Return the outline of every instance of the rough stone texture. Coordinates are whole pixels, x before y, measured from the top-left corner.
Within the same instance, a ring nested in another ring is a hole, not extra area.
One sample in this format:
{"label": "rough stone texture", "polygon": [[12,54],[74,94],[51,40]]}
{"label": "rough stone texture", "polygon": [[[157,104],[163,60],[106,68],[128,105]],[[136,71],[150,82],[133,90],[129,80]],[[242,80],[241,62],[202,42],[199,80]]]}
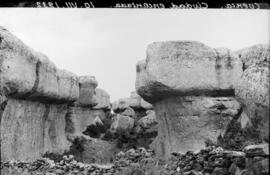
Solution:
{"label": "rough stone texture", "polygon": [[163,100],[155,104],[155,110],[158,122],[158,136],[153,145],[159,156],[167,158],[171,152],[179,152],[184,153],[188,151],[198,151],[204,148],[206,142],[217,143],[218,136],[223,136],[230,121],[237,115],[240,108],[239,103],[232,98],[228,98],[192,97],[172,97]]}
{"label": "rough stone texture", "polygon": [[149,102],[153,102],[158,101],[170,95],[218,95],[233,95],[233,84],[240,78],[242,71],[242,65],[240,60],[233,53],[228,50],[222,49],[213,49],[201,43],[193,41],[173,41],[169,42],[155,42],[149,45],[147,49],[147,57],[145,61],[140,61],[137,65],[137,70],[136,89],[139,95]]}
{"label": "rough stone texture", "polygon": [[99,109],[94,110],[90,108],[80,107],[70,107],[69,110],[67,117],[68,128],[66,128],[66,131],[68,135],[69,140],[73,140],[72,141],[77,137],[79,137],[83,135],[82,133],[86,130],[89,125],[93,124],[96,117],[98,117],[102,120],[106,118],[106,113],[102,110],[97,110]]}
{"label": "rough stone texture", "polygon": [[138,110],[142,109],[144,110],[153,109],[153,106],[149,103],[145,101],[135,92],[131,92],[131,93],[130,97],[126,98],[122,98],[117,101],[113,102],[112,105],[112,109],[117,113],[122,111],[129,107],[133,108],[135,111]]}
{"label": "rough stone texture", "polygon": [[154,111],[150,112],[151,111],[148,111],[146,116],[141,118],[142,119],[138,120],[137,124],[138,122],[138,126],[139,124],[142,128],[147,129],[148,129],[155,125],[157,125],[157,121],[156,116]]}
{"label": "rough stone texture", "polygon": [[270,58],[269,46],[260,45],[256,45],[251,47],[241,50],[237,52],[241,57],[243,61],[243,67],[244,71],[241,77],[236,85],[235,93],[239,100],[242,104],[244,113],[248,116],[249,123],[256,129],[260,132],[258,139],[258,141],[264,141],[269,142],[269,56]]}
{"label": "rough stone texture", "polygon": [[12,94],[25,94],[30,92],[34,86],[36,78],[36,67],[38,60],[34,56],[32,50],[22,43],[18,38],[14,36],[6,30],[0,27],[0,48],[1,52],[0,53],[0,68],[1,72],[0,76],[6,86],[5,89],[7,93]]}
{"label": "rough stone texture", "polygon": [[4,29],[0,29],[0,36],[1,40],[0,47],[0,66],[1,74],[0,76],[4,85],[4,90],[7,95],[24,99],[34,99],[40,101],[45,101],[49,100],[54,101],[74,101],[78,99],[79,91],[77,77],[73,74],[69,72],[62,70],[57,69],[53,63],[49,61],[45,55],[38,53],[31,49],[27,47],[24,43]]}
{"label": "rough stone texture", "polygon": [[[44,154],[62,154],[68,151],[73,141],[77,138],[90,138],[82,134],[91,123],[96,122],[98,117],[102,122],[106,120],[107,113],[109,106],[109,95],[104,91],[99,89],[97,95],[95,90],[98,84],[95,78],[91,76],[86,76],[78,77],[74,74],[65,70],[58,69],[44,54],[36,52],[28,47],[16,37],[6,30],[0,27],[0,104],[1,138],[1,160],[5,161],[13,159],[18,160],[33,160],[39,158]],[[98,104],[97,109],[90,108]]]}
{"label": "rough stone texture", "polygon": [[245,48],[244,48],[235,52],[235,54],[237,54],[244,64],[243,65],[243,70],[244,70],[253,65],[259,64],[260,65],[264,64],[269,64],[270,59],[269,52],[269,45],[265,45],[260,44]]}
{"label": "rough stone texture", "polygon": [[113,119],[110,130],[112,133],[125,134],[129,134],[129,133],[132,129],[134,125],[134,119],[130,117],[121,115],[119,114],[117,114]]}
{"label": "rough stone texture", "polygon": [[96,88],[95,91],[95,97],[97,100],[97,105],[92,108],[94,109],[110,109],[110,96],[105,90],[98,88]]}
{"label": "rough stone texture", "polygon": [[121,115],[128,116],[132,118],[136,117],[135,116],[135,112],[131,107],[127,107],[122,113],[121,111]]}
{"label": "rough stone texture", "polygon": [[108,163],[113,161],[115,155],[119,150],[116,146],[116,144],[115,143],[97,139],[83,139],[79,141],[75,141],[79,143],[71,147],[71,152],[73,152],[75,156],[76,159],[82,162],[87,163]]}
{"label": "rough stone texture", "polygon": [[96,88],[98,84],[95,78],[96,77],[90,76],[83,76],[79,77],[79,88],[80,86],[79,95],[79,99],[75,102],[82,106],[94,106],[98,104],[97,100],[95,96],[95,88]]}
{"label": "rough stone texture", "polygon": [[24,100],[9,99],[2,115],[1,124],[1,159],[5,161],[13,159],[20,160],[32,160],[38,158],[43,154],[47,152],[62,153],[69,148],[70,145],[68,143],[65,136],[65,115],[67,111],[67,107],[64,105],[47,105],[37,102],[26,101]]}

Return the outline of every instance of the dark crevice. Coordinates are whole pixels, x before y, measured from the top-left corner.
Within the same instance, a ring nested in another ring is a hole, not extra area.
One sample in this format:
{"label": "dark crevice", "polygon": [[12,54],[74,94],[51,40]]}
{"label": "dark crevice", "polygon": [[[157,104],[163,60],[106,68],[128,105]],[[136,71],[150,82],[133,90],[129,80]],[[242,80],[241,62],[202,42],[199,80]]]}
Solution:
{"label": "dark crevice", "polygon": [[231,57],[229,49],[227,52],[228,58],[227,56],[227,61],[226,68],[228,69],[232,69],[233,68],[232,63],[232,58]]}
{"label": "dark crevice", "polygon": [[106,130],[103,124],[97,122],[97,123],[89,125],[85,131],[83,132],[82,133],[91,137],[95,138],[99,138],[102,133],[105,133]]}
{"label": "dark crevice", "polygon": [[[46,135],[45,131],[46,133],[46,125],[50,110],[50,105],[46,104],[48,105],[45,105],[45,111],[42,118],[42,126],[43,132],[42,133],[43,137],[41,138],[44,138],[45,138],[45,133]],[[44,139],[43,140],[43,145],[42,143],[43,147],[45,142]]]}
{"label": "dark crevice", "polygon": [[[33,86],[31,90],[27,93],[17,98],[23,99],[26,99],[30,97],[34,94],[36,93],[40,79],[39,70],[41,65],[41,61],[38,61],[36,64],[36,68],[35,72],[36,74],[36,78]],[[14,94],[14,96],[17,96],[17,94]]]}
{"label": "dark crevice", "polygon": [[3,114],[8,101],[9,100],[6,100],[0,104],[0,127],[2,122],[1,119],[2,121],[2,116]]}

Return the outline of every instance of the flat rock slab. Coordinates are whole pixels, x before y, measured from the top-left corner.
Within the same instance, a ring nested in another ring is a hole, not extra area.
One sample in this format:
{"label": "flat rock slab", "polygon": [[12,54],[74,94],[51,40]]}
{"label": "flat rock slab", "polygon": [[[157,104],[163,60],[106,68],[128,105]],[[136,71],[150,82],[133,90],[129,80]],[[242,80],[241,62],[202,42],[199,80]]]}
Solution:
{"label": "flat rock slab", "polygon": [[184,96],[193,95],[215,95],[217,96],[226,94],[227,95],[233,95],[233,85],[241,75],[242,71],[242,67],[241,60],[233,54],[230,50],[221,48],[217,49],[214,49],[199,42],[191,41],[169,41],[167,42],[155,42],[149,45],[146,52],[146,60],[138,62],[137,67],[136,89],[139,95],[149,102],[154,102],[167,97],[170,95],[180,95]]}

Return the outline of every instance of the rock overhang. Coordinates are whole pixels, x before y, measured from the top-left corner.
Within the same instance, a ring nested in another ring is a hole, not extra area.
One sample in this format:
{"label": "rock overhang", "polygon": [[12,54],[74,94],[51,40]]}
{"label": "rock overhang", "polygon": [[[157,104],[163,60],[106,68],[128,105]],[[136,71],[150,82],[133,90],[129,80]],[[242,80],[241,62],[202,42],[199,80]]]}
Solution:
{"label": "rock overhang", "polygon": [[234,86],[236,82],[240,77],[242,73],[242,63],[239,57],[229,49],[223,48],[212,48],[202,43],[195,41],[168,41],[164,42],[155,42],[147,46],[146,59],[138,62],[136,66],[137,73],[136,82],[136,89],[139,95],[149,102],[154,102],[169,96],[187,96],[191,95],[198,96],[196,95],[215,96],[234,96]]}

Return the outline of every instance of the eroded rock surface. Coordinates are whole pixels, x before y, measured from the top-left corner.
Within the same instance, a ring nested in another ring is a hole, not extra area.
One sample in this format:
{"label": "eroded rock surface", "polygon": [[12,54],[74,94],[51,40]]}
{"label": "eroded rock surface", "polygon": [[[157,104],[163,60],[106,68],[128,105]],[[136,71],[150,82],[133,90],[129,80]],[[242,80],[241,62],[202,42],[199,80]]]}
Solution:
{"label": "eroded rock surface", "polygon": [[[45,154],[62,154],[69,151],[73,143],[76,138],[85,138],[90,141],[91,138],[83,134],[88,126],[96,122],[96,118],[100,118],[102,122],[106,120],[110,105],[109,95],[103,90],[96,88],[98,84],[94,76],[83,76],[79,77],[72,73],[65,70],[58,69],[44,54],[36,52],[27,46],[20,40],[8,31],[0,27],[0,80],[1,84],[0,89],[0,108],[1,130],[1,161],[13,160],[33,160],[39,158]],[[95,110],[92,106],[96,106]]]}
{"label": "eroded rock surface", "polygon": [[191,96],[192,95],[213,95],[217,96],[222,95],[233,95],[233,84],[240,78],[242,71],[242,65],[240,59],[227,49],[213,49],[201,43],[193,41],[174,41],[170,42],[155,42],[149,45],[146,52],[147,57],[145,61],[140,61],[137,65],[137,70],[136,89],[139,95],[149,102],[153,102],[158,101],[171,95]]}
{"label": "eroded rock surface", "polygon": [[[201,43],[193,41],[170,41],[168,42],[155,42],[149,45],[146,52],[146,59],[137,63],[137,70],[136,89],[139,95],[148,102],[152,103],[157,116],[158,124],[158,136],[153,145],[157,153],[161,157],[167,157],[172,152],[176,152],[197,151],[204,148],[206,143],[217,143],[229,146],[236,145],[235,149],[240,149],[254,138],[258,137],[262,137],[261,141],[268,141],[269,133],[269,72],[268,68],[269,62],[269,46],[258,45],[237,52],[233,52],[225,48],[219,48],[213,49]],[[244,130],[240,129],[252,125],[255,133],[248,129]],[[251,137],[245,137],[250,133]],[[246,138],[248,142],[243,141]]]}
{"label": "eroded rock surface", "polygon": [[250,125],[258,131],[259,135],[258,141],[260,142],[265,141],[269,142],[269,63],[270,57],[269,46],[263,45],[256,45],[251,47],[241,50],[237,52],[243,61],[244,71],[240,79],[236,85],[236,90],[235,88],[236,95],[241,103],[243,104],[243,112],[247,116],[247,120],[249,120]]}

